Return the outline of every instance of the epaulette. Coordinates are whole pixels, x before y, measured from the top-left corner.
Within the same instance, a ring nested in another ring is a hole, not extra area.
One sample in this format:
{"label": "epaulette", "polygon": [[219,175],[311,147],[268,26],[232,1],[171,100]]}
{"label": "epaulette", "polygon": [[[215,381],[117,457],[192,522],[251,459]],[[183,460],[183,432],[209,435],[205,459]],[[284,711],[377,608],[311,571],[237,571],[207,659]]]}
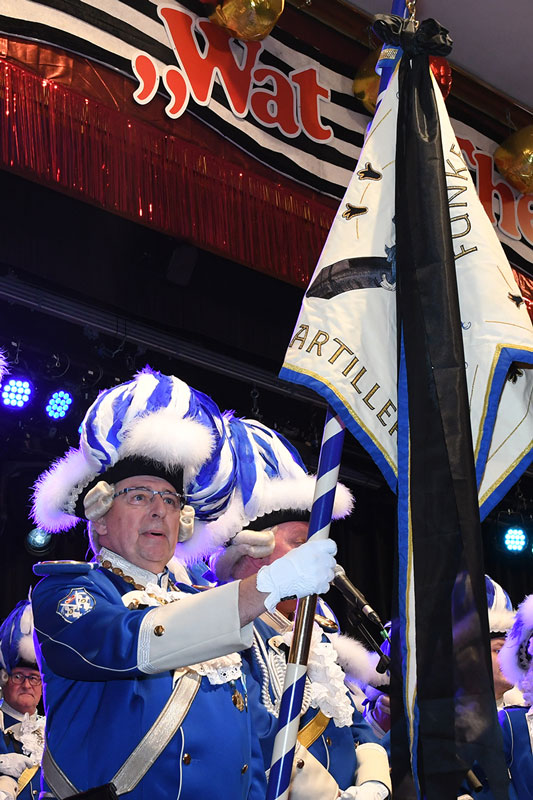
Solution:
{"label": "epaulette", "polygon": [[56,561],[44,561],[34,564],[33,569],[34,574],[41,576],[46,576],[66,574],[87,574],[99,566],[96,562],[87,562],[68,560],[58,560]]}

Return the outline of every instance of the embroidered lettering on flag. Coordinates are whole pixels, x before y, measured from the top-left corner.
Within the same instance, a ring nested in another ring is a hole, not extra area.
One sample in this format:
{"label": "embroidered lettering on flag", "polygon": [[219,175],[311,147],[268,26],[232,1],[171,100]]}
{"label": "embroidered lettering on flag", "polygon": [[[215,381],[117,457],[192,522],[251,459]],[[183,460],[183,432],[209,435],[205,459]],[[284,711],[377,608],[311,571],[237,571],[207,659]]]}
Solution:
{"label": "embroidered lettering on flag", "polygon": [[[391,488],[397,489],[397,347],[395,281],[395,167],[398,79],[396,73],[376,114],[362,150],[360,159],[338,211],[306,294],[280,375],[286,380],[308,386],[322,395],[377,463]],[[533,327],[511,269],[494,230],[483,209],[449,120],[441,93],[437,90],[448,194],[448,200],[457,276],[476,468],[482,518],[492,509],[533,459],[533,414],[529,413],[533,392]]]}

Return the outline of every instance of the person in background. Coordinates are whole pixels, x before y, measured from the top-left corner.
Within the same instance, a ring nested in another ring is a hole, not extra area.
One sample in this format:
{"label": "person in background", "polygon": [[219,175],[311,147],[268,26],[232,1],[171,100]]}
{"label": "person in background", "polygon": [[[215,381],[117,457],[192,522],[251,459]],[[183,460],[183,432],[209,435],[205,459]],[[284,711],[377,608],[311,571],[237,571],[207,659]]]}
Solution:
{"label": "person in background", "polygon": [[515,613],[508,593],[495,581],[487,575],[485,575],[490,635],[491,655],[495,697],[498,711],[507,706],[523,705],[524,701],[520,690],[507,680],[501,669],[499,658],[499,654],[505,642],[505,638],[514,623]]}
{"label": "person in background", "polygon": [[[211,568],[218,581],[245,580],[305,547],[316,479],[307,473],[298,453],[282,436],[254,420],[241,420],[226,414],[226,423],[240,463],[236,495],[226,513],[178,548],[178,557],[189,562],[211,553]],[[338,627],[330,610],[320,597],[311,649],[301,722],[292,775],[290,794],[292,800],[300,798],[327,800],[339,797],[378,800],[389,796],[390,782],[387,755],[353,705],[335,649]],[[250,704],[264,754],[265,770],[270,766],[289,645],[292,638],[292,621],[296,605],[293,597],[271,607],[254,622],[254,645],[246,654],[255,683],[249,683],[249,694],[259,701]],[[333,512],[334,519],[350,514],[353,500],[347,488],[338,483]],[[351,650],[363,647],[351,639]]]}
{"label": "person in background", "polygon": [[6,619],[0,628],[0,679],[2,698],[0,709],[0,800],[13,800],[16,796],[22,800],[32,800],[39,794],[40,780],[40,765],[43,751],[45,718],[37,713],[37,709],[42,693],[41,677],[37,666],[33,638],[33,616],[29,599],[20,602]]}
{"label": "person in background", "polygon": [[530,800],[533,795],[533,595],[528,595],[520,605],[516,613],[514,624],[507,634],[504,645],[499,654],[500,665],[504,675],[510,683],[517,686],[522,693],[525,705],[514,707],[508,706],[499,711],[500,724],[502,728],[505,754],[511,780],[509,795],[510,800]]}

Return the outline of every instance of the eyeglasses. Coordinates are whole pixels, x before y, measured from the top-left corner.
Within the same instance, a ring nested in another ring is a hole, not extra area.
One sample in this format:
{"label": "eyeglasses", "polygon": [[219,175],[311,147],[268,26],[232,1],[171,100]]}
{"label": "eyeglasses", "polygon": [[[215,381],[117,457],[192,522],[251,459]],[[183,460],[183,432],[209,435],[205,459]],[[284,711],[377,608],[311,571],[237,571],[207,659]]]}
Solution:
{"label": "eyeglasses", "polygon": [[41,677],[36,675],[29,675],[21,673],[12,673],[10,676],[10,680],[16,685],[21,685],[27,680],[34,686],[41,685]]}
{"label": "eyeglasses", "polygon": [[127,487],[114,494],[113,497],[115,498],[121,495],[125,495],[126,501],[131,505],[141,507],[148,507],[152,502],[155,496],[159,495],[170,512],[178,511],[184,504],[182,497],[177,493],[166,490],[161,491],[157,491],[143,487]]}

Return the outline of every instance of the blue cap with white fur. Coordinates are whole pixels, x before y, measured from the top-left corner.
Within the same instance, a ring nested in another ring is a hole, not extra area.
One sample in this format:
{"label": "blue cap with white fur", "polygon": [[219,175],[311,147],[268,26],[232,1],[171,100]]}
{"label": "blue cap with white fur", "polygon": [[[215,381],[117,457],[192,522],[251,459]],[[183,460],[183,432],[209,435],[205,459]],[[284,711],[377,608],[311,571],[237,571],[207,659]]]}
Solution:
{"label": "blue cap with white fur", "polygon": [[29,600],[22,600],[17,605],[0,626],[0,681],[3,685],[15,667],[22,665],[37,668],[33,636],[34,625],[31,604]]}
{"label": "blue cap with white fur", "polygon": [[492,638],[505,635],[509,631],[513,624],[515,618],[515,614],[510,597],[504,589],[495,581],[486,574],[485,580],[490,633]]}
{"label": "blue cap with white fur", "polygon": [[84,500],[91,488],[101,481],[117,481],[129,476],[147,474],[165,477],[179,492],[184,491],[197,516],[207,521],[212,520],[225,511],[232,494],[236,478],[234,453],[219,409],[210,397],[193,389],[176,377],[162,374],[147,368],[131,380],[102,392],[88,410],[82,423],[79,448],[71,450],[38,479],[34,491],[33,518],[39,526],[51,532],[69,529],[87,515]]}
{"label": "blue cap with white fur", "polygon": [[[216,520],[207,524],[197,523],[193,537],[186,542],[179,544],[176,553],[179,559],[189,563],[211,554],[246,527],[263,530],[284,520],[308,519],[312,507],[316,483],[316,476],[308,474],[299,453],[280,433],[253,419],[241,419],[234,416],[232,412],[224,412],[225,425],[236,456],[236,489],[227,510]],[[353,505],[353,497],[347,488],[339,483],[336,490],[333,514],[333,519],[343,518],[351,512]]]}

